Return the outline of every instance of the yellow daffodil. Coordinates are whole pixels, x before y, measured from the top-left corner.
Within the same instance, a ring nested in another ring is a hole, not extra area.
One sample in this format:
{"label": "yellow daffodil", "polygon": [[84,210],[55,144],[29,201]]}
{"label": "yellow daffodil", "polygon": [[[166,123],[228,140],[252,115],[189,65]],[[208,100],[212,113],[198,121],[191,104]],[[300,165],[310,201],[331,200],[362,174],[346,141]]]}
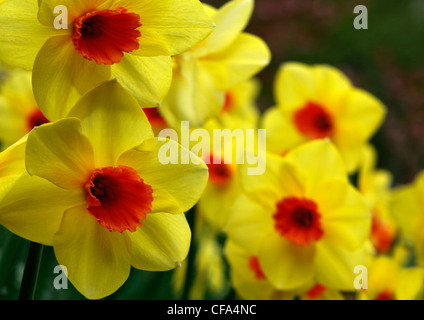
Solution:
{"label": "yellow daffodil", "polygon": [[33,84],[34,94],[39,106],[48,119],[52,121],[63,118],[82,95],[107,80],[114,78],[136,98],[142,107],[153,107],[159,105],[169,89],[172,76],[172,66],[171,57],[185,51],[205,38],[213,30],[213,24],[198,0],[155,0],[94,0],[86,1],[64,0],[24,0],[20,1],[6,0],[0,4],[0,60],[7,64],[33,71]]}
{"label": "yellow daffodil", "polygon": [[48,122],[48,121],[38,107],[33,96],[31,84],[31,73],[20,69],[9,71],[5,83],[2,85],[0,95],[0,140],[4,149],[18,140],[35,127]]}
{"label": "yellow daffodil", "polygon": [[247,196],[238,198],[227,226],[228,238],[249,252],[256,253],[263,271],[269,281],[279,290],[290,290],[299,288],[309,283],[317,283],[340,290],[353,290],[354,266],[364,263],[365,256],[356,252],[362,252],[370,233],[371,215],[363,196],[348,182],[347,175],[343,160],[334,145],[328,140],[318,140],[307,143],[292,150],[284,157],[267,153],[266,170],[263,175],[248,175],[245,170],[240,170],[242,188]]}
{"label": "yellow daffodil", "polygon": [[247,130],[256,130],[258,117],[256,108],[252,102],[249,93],[246,96],[247,89],[243,94],[241,88],[248,88],[254,83],[245,83],[227,94],[231,96],[228,109],[224,109],[222,114],[207,121],[204,128],[213,136],[213,132],[217,129],[224,130],[230,130],[229,136],[237,130],[243,133],[243,137],[244,141],[240,142],[240,137],[235,134],[230,139],[214,140],[209,153],[203,154],[203,158],[209,169],[209,182],[198,204],[197,209],[201,216],[214,226],[221,230],[225,230],[226,224],[231,213],[231,206],[238,195],[242,192],[240,184],[238,171],[240,168],[237,161],[240,154],[239,143],[243,144],[243,151],[250,149],[258,151],[256,140],[252,146],[247,141]]}
{"label": "yellow daffodil", "polygon": [[424,268],[420,267],[413,267],[405,268],[399,265],[397,261],[391,257],[382,255],[380,255],[372,259],[368,269],[368,281],[367,285],[368,289],[361,290],[359,299],[384,300],[414,300],[423,298],[422,294],[424,293]]}
{"label": "yellow daffodil", "polygon": [[115,81],[110,81],[87,93],[74,107],[67,118],[41,126],[30,133],[25,148],[27,173],[23,172],[15,184],[2,194],[0,205],[0,223],[21,237],[53,247],[58,262],[67,267],[69,279],[80,292],[89,298],[102,298],[116,291],[128,277],[131,266],[140,269],[157,271],[173,269],[184,260],[189,248],[191,234],[184,213],[196,203],[207,182],[208,174],[206,165],[199,159],[198,164],[176,164],[162,165],[158,158],[158,150],[164,143],[154,137],[147,118],[134,98],[130,95]]}
{"label": "yellow daffodil", "polygon": [[325,65],[316,65],[310,66],[299,63],[294,62],[282,64],[277,74],[274,86],[276,106],[267,111],[263,120],[263,125],[267,130],[269,151],[281,154],[306,141],[314,139],[330,138],[340,151],[350,173],[356,170],[361,156],[361,151],[363,146],[381,125],[385,114],[385,109],[382,103],[372,95],[359,88],[355,88],[346,76],[333,67]]}
{"label": "yellow daffodil", "polygon": [[358,183],[358,188],[364,196],[368,203],[372,214],[371,240],[378,253],[386,253],[391,249],[396,237],[397,227],[390,211],[389,204],[391,193],[392,177],[391,173],[386,170],[380,169],[376,169],[377,152],[373,146],[369,144],[363,148],[363,156],[359,170]]}
{"label": "yellow daffodil", "polygon": [[206,11],[217,25],[214,31],[202,42],[183,54],[175,56],[173,60],[174,68],[173,78],[170,90],[163,105],[162,113],[172,127],[178,126],[181,120],[189,120],[192,126],[201,127],[211,117],[218,115],[225,104],[225,99],[227,90],[244,81],[249,79],[267,65],[270,60],[270,52],[266,44],[258,37],[248,33],[242,32],[246,26],[252,13],[254,4],[254,0],[231,0],[218,10],[208,5],[204,5]]}
{"label": "yellow daffodil", "polygon": [[417,263],[422,266],[424,266],[424,172],[421,172],[416,178],[414,182],[408,185],[398,187],[394,190],[390,204],[390,207],[394,217],[399,227],[402,239],[408,243],[412,244],[416,253]]}
{"label": "yellow daffodil", "polygon": [[300,289],[283,291],[277,289],[267,280],[266,276],[262,270],[258,257],[254,254],[250,254],[230,240],[225,243],[225,255],[230,265],[230,272],[231,280],[236,291],[243,299],[252,300],[292,300],[296,298],[300,298],[306,300],[342,300],[343,296],[336,290],[324,286],[320,284],[309,284]]}
{"label": "yellow daffodil", "polygon": [[219,114],[208,119],[205,123],[204,127],[211,132],[215,129],[229,129],[234,130],[238,128],[245,129],[257,129],[259,117],[259,112],[256,103],[259,94],[260,86],[259,81],[255,79],[250,79],[238,84],[235,86],[226,90],[224,103]]}

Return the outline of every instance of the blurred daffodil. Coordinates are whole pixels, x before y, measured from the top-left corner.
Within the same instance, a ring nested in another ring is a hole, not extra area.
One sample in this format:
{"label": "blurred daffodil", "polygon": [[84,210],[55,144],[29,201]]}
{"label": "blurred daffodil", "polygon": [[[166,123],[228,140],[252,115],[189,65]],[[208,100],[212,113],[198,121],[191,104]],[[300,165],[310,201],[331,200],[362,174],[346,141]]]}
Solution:
{"label": "blurred daffodil", "polygon": [[[33,86],[35,98],[44,114],[53,121],[64,117],[80,97],[104,81],[114,78],[136,98],[142,107],[155,107],[161,103],[169,88],[172,76],[172,66],[171,57],[185,51],[205,38],[213,30],[213,23],[204,11],[199,0],[158,0],[154,1],[142,0],[100,0],[84,1],[62,0],[24,0],[20,1],[6,0],[0,4],[0,60],[7,64],[33,71]],[[59,5],[62,10],[62,23],[60,27],[54,26],[58,15],[56,9]]]}
{"label": "blurred daffodil", "polygon": [[317,283],[340,290],[353,290],[353,270],[356,265],[363,264],[366,256],[356,252],[362,252],[370,233],[371,219],[370,211],[362,195],[349,184],[343,160],[334,145],[328,140],[320,140],[307,143],[292,150],[285,157],[268,154],[266,172],[262,175],[248,175],[245,170],[240,170],[242,187],[247,197],[242,196],[237,199],[227,229],[229,238],[249,252],[256,253],[263,271],[269,281],[279,290],[289,290],[296,289],[311,283]]}
{"label": "blurred daffodil", "polygon": [[[242,193],[238,171],[240,170],[238,157],[240,157],[240,151],[258,153],[258,145],[257,141],[251,141],[254,143],[248,143],[246,130],[257,130],[258,112],[255,104],[255,100],[258,87],[256,82],[252,81],[247,81],[233,88],[227,92],[227,102],[219,115],[208,120],[204,127],[213,136],[214,130],[229,130],[228,137],[217,141],[214,140],[209,153],[203,154],[203,158],[209,169],[209,182],[198,204],[197,209],[201,216],[214,226],[221,230],[225,230],[226,224],[232,211],[231,208],[235,198]],[[244,135],[236,135],[237,130]],[[257,135],[255,131],[255,139],[257,139]],[[242,143],[243,148],[240,147]]]}
{"label": "blurred daffodil", "polygon": [[385,109],[382,103],[372,95],[352,85],[348,78],[338,70],[330,66],[324,65],[315,65],[311,66],[300,63],[293,62],[282,64],[277,74],[274,86],[276,106],[267,111],[263,120],[263,125],[267,130],[269,151],[282,154],[305,141],[316,139],[330,138],[340,151],[349,172],[356,170],[359,164],[363,146],[376,131],[382,123],[385,113]]}
{"label": "blurred daffodil", "polygon": [[68,118],[43,125],[30,133],[25,148],[27,173],[23,172],[11,188],[2,191],[0,206],[0,223],[21,237],[53,247],[58,262],[67,267],[69,279],[80,292],[89,298],[101,298],[114,292],[126,281],[132,266],[139,269],[156,271],[171,270],[184,260],[189,248],[191,233],[184,213],[196,203],[207,182],[208,172],[205,163],[182,165],[176,164],[162,165],[158,158],[158,150],[164,142],[154,138],[148,120],[134,98],[130,95],[115,81],[106,82],[83,97],[72,110]]}
{"label": "blurred daffodil", "polygon": [[364,196],[368,203],[372,214],[371,240],[378,253],[387,253],[393,246],[397,233],[397,226],[390,210],[390,200],[391,194],[392,176],[390,172],[386,170],[376,168],[377,154],[376,150],[372,145],[368,144],[363,148],[363,156],[359,170],[358,181],[358,188]]}
{"label": "blurred daffodil", "polygon": [[186,52],[173,58],[173,78],[170,90],[163,105],[162,113],[172,127],[178,127],[181,120],[189,120],[192,126],[199,127],[203,126],[208,119],[219,114],[225,104],[227,90],[244,81],[248,80],[268,64],[270,60],[270,52],[266,44],[258,37],[243,31],[247,24],[253,11],[254,0],[233,0],[228,2],[218,10],[208,5],[204,5],[206,11],[216,24],[214,31],[203,41]]}
{"label": "blurred daffodil", "polygon": [[411,300],[422,299],[422,297],[424,286],[424,268],[420,267],[415,267],[405,268],[399,265],[397,261],[391,257],[383,255],[378,256],[373,258],[368,269],[368,289],[361,290],[359,298],[367,300]]}
{"label": "blurred daffodil", "polygon": [[399,227],[402,239],[413,247],[416,255],[417,263],[422,266],[424,266],[424,172],[421,172],[416,178],[414,182],[408,185],[398,187],[394,190],[390,205],[393,215]]}
{"label": "blurred daffodil", "polygon": [[218,115],[210,118],[205,122],[204,127],[211,132],[215,129],[223,129],[227,128],[233,130],[238,128],[245,129],[257,129],[259,118],[259,111],[256,102],[259,94],[260,84],[257,79],[250,79],[240,83],[226,90],[224,103]]}
{"label": "blurred daffodil", "polygon": [[238,295],[244,299],[251,300],[291,300],[295,299],[312,300],[340,300],[344,299],[341,293],[334,289],[330,288],[318,283],[305,285],[301,288],[294,290],[278,290],[268,280],[261,267],[260,261],[256,255],[250,254],[230,240],[225,244],[225,253],[230,265],[230,274],[233,285]]}
{"label": "blurred daffodil", "polygon": [[33,96],[31,84],[31,73],[20,69],[9,70],[6,80],[1,87],[0,96],[0,140],[4,149],[17,141],[34,128],[48,122],[48,120],[39,109]]}

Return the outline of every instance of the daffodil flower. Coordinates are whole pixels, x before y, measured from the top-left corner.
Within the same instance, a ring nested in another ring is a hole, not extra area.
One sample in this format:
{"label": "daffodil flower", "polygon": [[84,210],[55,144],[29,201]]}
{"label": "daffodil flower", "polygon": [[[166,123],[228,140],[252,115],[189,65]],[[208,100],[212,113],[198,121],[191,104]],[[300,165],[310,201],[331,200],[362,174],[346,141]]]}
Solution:
{"label": "daffodil flower", "polygon": [[67,267],[69,279],[80,292],[90,299],[102,298],[116,291],[128,278],[131,266],[139,269],[155,271],[169,270],[181,264],[188,252],[191,234],[184,212],[191,208],[200,197],[208,178],[207,166],[199,159],[198,165],[162,165],[158,158],[158,151],[163,143],[155,138],[147,118],[135,99],[130,95],[114,80],[103,84],[85,95],[70,112],[69,117],[41,126],[30,133],[24,149],[26,169],[9,189],[3,190],[0,205],[0,223],[21,237],[53,247],[59,263]]}
{"label": "daffodil flower", "polygon": [[388,253],[394,243],[397,234],[398,228],[394,220],[390,211],[390,205],[392,178],[391,173],[386,170],[376,168],[377,152],[373,145],[367,144],[363,150],[363,155],[358,173],[358,189],[364,196],[371,210],[372,214],[371,241],[378,253]]}
{"label": "daffodil flower", "polygon": [[266,113],[263,120],[263,126],[267,131],[268,146],[270,151],[279,154],[283,154],[292,148],[304,142],[316,139],[329,138],[339,149],[347,166],[349,172],[355,171],[358,167],[362,152],[362,148],[379,127],[385,117],[385,108],[379,100],[369,93],[353,86],[347,77],[334,67],[323,65],[315,65],[311,66],[300,63],[290,62],[282,65],[277,74],[274,86],[276,106],[269,109]]}
{"label": "daffodil flower", "polygon": [[[20,1],[6,0],[0,4],[0,60],[9,65],[21,67],[28,70],[33,70],[33,84],[34,94],[39,106],[48,119],[53,121],[64,117],[83,94],[93,89],[102,82],[114,78],[133,95],[143,107],[154,107],[161,103],[169,88],[172,76],[171,56],[182,53],[204,39],[213,30],[213,23],[204,11],[200,2],[196,0],[153,0],[91,0],[87,1],[65,0],[24,0]],[[56,29],[54,23],[56,18],[55,9],[58,5],[67,8],[67,27]]]}
{"label": "daffodil flower", "polygon": [[412,243],[417,257],[417,263],[422,266],[424,266],[424,170],[418,174],[413,183],[405,185],[399,186],[393,190],[393,194],[390,200],[390,209],[399,228],[400,232],[401,238],[408,243]]}
{"label": "daffodil flower", "polygon": [[227,90],[244,81],[249,79],[265,67],[270,62],[270,52],[263,40],[256,36],[243,31],[247,24],[253,11],[254,0],[232,0],[227,3],[217,10],[209,5],[204,5],[206,11],[216,24],[214,31],[203,41],[186,52],[173,58],[174,69],[173,78],[170,90],[163,104],[162,113],[172,127],[178,127],[181,120],[188,120],[193,127],[202,127],[208,119],[219,114],[225,103],[225,97]]}
{"label": "daffodil flower", "polygon": [[285,157],[267,154],[267,168],[263,175],[247,175],[245,170],[240,170],[242,187],[247,196],[237,199],[227,229],[229,238],[241,247],[257,256],[263,271],[269,281],[279,290],[289,290],[298,288],[312,282],[340,290],[353,290],[353,270],[356,265],[365,263],[367,249],[366,244],[370,232],[371,220],[370,211],[363,197],[348,181],[344,163],[335,146],[328,140],[318,140],[307,143],[292,150]]}
{"label": "daffodil flower", "polygon": [[259,259],[256,255],[245,250],[234,243],[234,241],[228,240],[225,245],[225,255],[230,265],[230,275],[232,283],[236,291],[243,299],[252,300],[293,300],[296,298],[307,300],[342,300],[343,296],[336,289],[330,288],[318,283],[308,284],[296,290],[278,290],[267,278],[262,269]]}
{"label": "daffodil flower", "polygon": [[0,96],[0,140],[4,149],[17,141],[34,128],[43,124],[49,122],[38,107],[33,95],[31,83],[31,73],[20,69],[15,69],[9,71],[6,79],[2,86]]}
{"label": "daffodil flower", "polygon": [[393,257],[382,255],[380,255],[373,258],[369,264],[368,273],[368,281],[367,290],[361,290],[360,292],[359,299],[364,300],[420,300],[424,291],[424,268],[420,267],[402,267]]}

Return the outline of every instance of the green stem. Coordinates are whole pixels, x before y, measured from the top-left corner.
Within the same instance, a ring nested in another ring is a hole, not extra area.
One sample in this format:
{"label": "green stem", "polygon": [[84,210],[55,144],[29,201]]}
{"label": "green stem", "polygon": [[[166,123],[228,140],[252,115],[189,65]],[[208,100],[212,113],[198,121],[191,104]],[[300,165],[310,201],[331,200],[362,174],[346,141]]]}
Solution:
{"label": "green stem", "polygon": [[43,249],[43,245],[34,242],[30,242],[30,246],[29,249],[26,263],[19,294],[19,300],[34,300],[36,285],[38,277]]}
{"label": "green stem", "polygon": [[191,234],[192,232],[190,248],[187,259],[187,263],[185,280],[182,298],[184,300],[188,300],[191,288],[193,283],[195,272],[195,259],[197,250],[195,240],[194,241],[195,235],[195,212],[194,208],[187,212],[186,217],[191,228]]}

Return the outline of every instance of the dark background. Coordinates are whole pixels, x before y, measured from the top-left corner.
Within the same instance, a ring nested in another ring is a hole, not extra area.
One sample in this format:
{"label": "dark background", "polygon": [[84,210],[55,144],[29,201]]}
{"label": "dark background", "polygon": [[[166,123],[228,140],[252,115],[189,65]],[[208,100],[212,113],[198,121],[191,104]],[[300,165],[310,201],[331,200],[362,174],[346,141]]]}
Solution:
{"label": "dark background", "polygon": [[[258,75],[263,87],[257,104],[262,111],[274,104],[272,88],[275,75],[280,64],[290,60],[313,64],[320,63],[330,64],[344,71],[355,85],[369,91],[380,99],[387,107],[388,113],[384,124],[372,140],[379,153],[378,166],[391,171],[396,185],[411,182],[419,171],[424,169],[424,0],[360,0],[256,0],[254,12],[246,31],[261,37],[270,47],[272,54],[272,63]],[[368,9],[368,30],[356,30],[352,24],[356,16],[353,12],[356,5],[365,5]],[[218,8],[228,1],[222,0],[210,0],[204,1]]]}

